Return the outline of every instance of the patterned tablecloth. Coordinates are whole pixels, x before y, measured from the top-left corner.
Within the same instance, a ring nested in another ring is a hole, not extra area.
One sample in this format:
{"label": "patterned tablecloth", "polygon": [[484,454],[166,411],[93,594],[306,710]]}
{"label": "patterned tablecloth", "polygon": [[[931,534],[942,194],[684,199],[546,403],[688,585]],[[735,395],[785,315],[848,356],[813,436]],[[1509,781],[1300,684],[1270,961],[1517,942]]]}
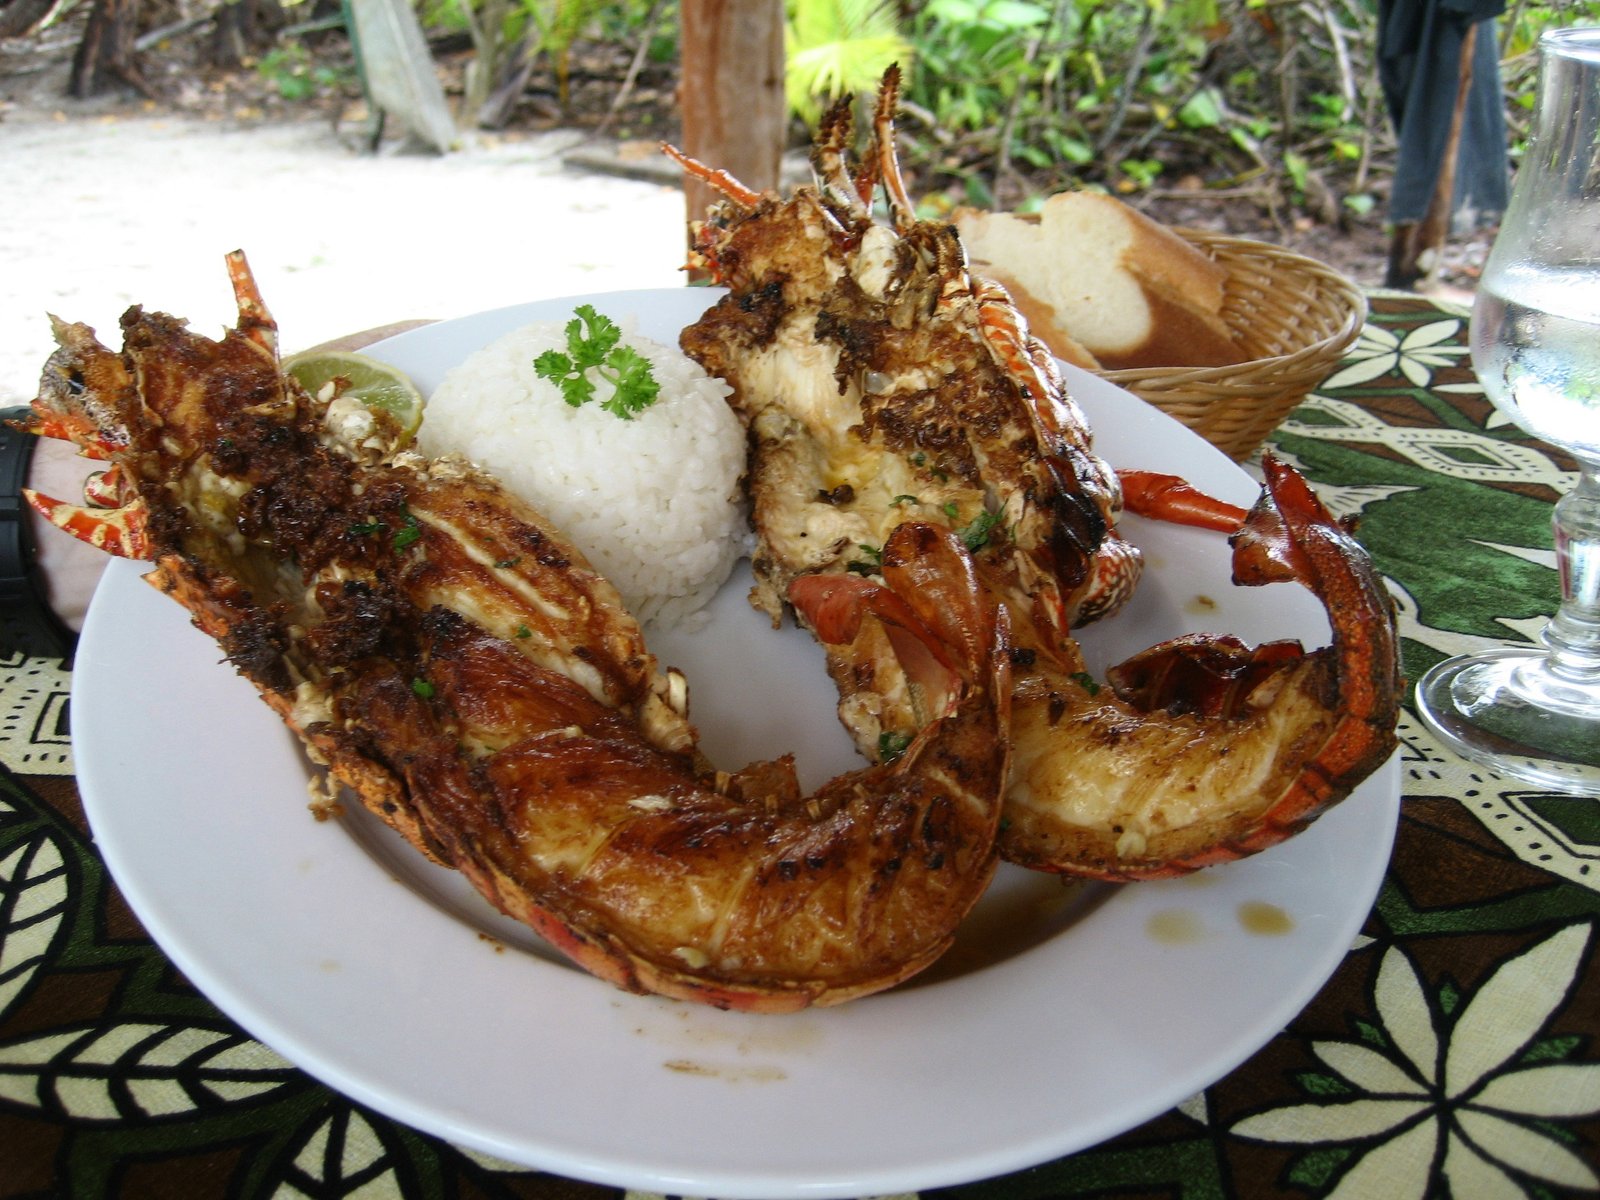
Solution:
{"label": "patterned tablecloth", "polygon": [[[1600,802],[1562,798],[1498,778],[1443,752],[1407,712],[1401,721],[1404,802],[1392,862],[1364,929],[1331,980],[1288,1027],[1238,1069],[1165,1115],[1096,1147],[1015,1175],[947,1190],[963,1200],[1083,1196],[1483,1198],[1589,1195],[1600,1189]],[[598,1197],[615,1190],[522,1170],[403,1127],[330,1091],[242,1032],[182,978],[131,916],[93,846],[74,787],[67,672],[56,661],[0,661],[0,1197],[320,1196]],[[1336,511],[1361,513],[1361,533],[1398,600],[1408,676],[1459,650],[1535,635],[1559,594],[1549,524],[1551,504],[1575,479],[1573,463],[1501,420],[1481,395],[1466,358],[1464,317],[1416,297],[1375,296],[1369,327],[1342,365],[1271,440],[1307,473]]]}

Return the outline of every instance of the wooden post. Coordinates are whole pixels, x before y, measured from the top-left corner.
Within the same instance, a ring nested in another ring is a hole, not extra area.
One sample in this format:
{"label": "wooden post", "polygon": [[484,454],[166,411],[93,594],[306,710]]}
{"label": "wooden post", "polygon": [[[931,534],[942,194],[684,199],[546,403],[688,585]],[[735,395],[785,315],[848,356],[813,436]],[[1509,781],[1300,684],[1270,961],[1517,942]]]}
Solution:
{"label": "wooden post", "polygon": [[134,61],[134,48],[140,0],[95,0],[74,57],[68,85],[68,94],[75,99],[87,99],[99,94],[103,89],[107,76],[116,76],[148,98],[151,94]]}
{"label": "wooden post", "polygon": [[[784,0],[680,0],[682,150],[711,167],[725,170],[754,190],[776,188],[786,137],[786,105],[784,95]],[[699,220],[717,195],[699,180],[685,178],[687,219]]]}

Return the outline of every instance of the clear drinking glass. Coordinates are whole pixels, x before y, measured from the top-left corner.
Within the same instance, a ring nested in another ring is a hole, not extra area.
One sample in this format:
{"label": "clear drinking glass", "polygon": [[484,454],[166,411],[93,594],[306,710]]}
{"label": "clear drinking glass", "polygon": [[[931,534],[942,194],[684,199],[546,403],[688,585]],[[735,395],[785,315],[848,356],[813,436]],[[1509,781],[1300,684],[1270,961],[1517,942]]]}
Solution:
{"label": "clear drinking glass", "polygon": [[1578,484],[1553,509],[1554,540],[1563,592],[1562,605],[1541,634],[1542,646],[1509,646],[1447,660],[1426,673],[1417,686],[1418,707],[1426,723],[1451,749],[1496,771],[1566,793],[1600,794],[1600,27],[1554,31],[1543,36],[1534,130],[1479,287],[1471,323],[1473,365],[1490,400],[1519,427],[1573,454],[1581,469]]}

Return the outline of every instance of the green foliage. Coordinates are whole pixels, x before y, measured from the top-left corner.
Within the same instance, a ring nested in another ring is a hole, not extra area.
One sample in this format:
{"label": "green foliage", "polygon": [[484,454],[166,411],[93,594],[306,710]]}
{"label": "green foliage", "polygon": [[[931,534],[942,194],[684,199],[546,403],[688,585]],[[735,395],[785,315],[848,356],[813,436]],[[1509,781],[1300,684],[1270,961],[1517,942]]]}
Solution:
{"label": "green foliage", "polygon": [[295,102],[310,100],[319,95],[338,91],[354,80],[354,67],[338,67],[316,62],[303,43],[296,41],[287,41],[266,52],[257,63],[255,70],[284,100]]}
{"label": "green foliage", "polygon": [[[1125,194],[1157,190],[1184,177],[1203,186],[1253,191],[1267,208],[1334,203],[1351,220],[1375,214],[1383,174],[1392,163],[1393,137],[1375,72],[1376,4],[1359,0],[931,0],[903,10],[917,65],[906,94],[913,120],[902,121],[903,157],[922,188],[945,188],[1012,207],[1067,186],[1099,186]],[[1600,22],[1600,0],[1513,1],[1501,22],[1503,69],[1514,131],[1532,94],[1537,36],[1549,27]]]}
{"label": "green foliage", "polygon": [[[1153,186],[1164,168],[1164,164],[1156,159],[1145,159],[1125,158],[1117,165],[1124,179],[1130,183],[1133,189],[1146,190]],[[1119,186],[1119,190],[1126,191],[1131,189],[1125,186]]]}
{"label": "green foliage", "polygon": [[1538,62],[1537,45],[1540,36],[1549,30],[1580,25],[1600,25],[1600,0],[1557,0],[1550,4],[1510,3],[1500,23],[1500,43],[1502,80],[1508,100],[1506,111],[1514,156],[1520,156],[1532,120]]}
{"label": "green foliage", "polygon": [[[786,0],[787,103],[808,126],[839,95],[871,95],[887,65],[898,62],[905,73],[901,157],[931,213],[954,202],[1028,209],[1053,190],[1089,186],[1129,195],[1179,187],[1250,192],[1274,212],[1299,206],[1351,220],[1376,219],[1394,144],[1375,74],[1376,4],[1369,0],[925,0]],[[560,61],[575,39],[586,37],[627,45],[656,64],[678,58],[675,0],[419,0],[429,28],[471,32],[478,61],[469,73],[466,109],[527,55],[545,53]],[[1512,1],[1500,23],[1503,73],[1514,139],[1532,96],[1538,35],[1550,27],[1600,22],[1600,0]],[[287,95],[308,86],[290,50],[261,66]]]}
{"label": "green foliage", "polygon": [[993,128],[1019,86],[1025,85],[1033,72],[1027,68],[1029,42],[1053,19],[1051,7],[1028,0],[931,0],[919,13],[912,27],[918,65],[910,97],[937,116],[941,125],[958,132]]}
{"label": "green foliage", "polygon": [[675,64],[679,57],[678,5],[675,0],[615,0],[599,5],[593,17],[590,33],[597,41],[617,44],[637,50],[640,40],[645,40],[644,53],[645,61],[658,66]]}
{"label": "green foliage", "polygon": [[1532,53],[1540,36],[1548,30],[1565,27],[1600,24],[1600,3],[1595,0],[1554,0],[1550,3],[1531,3],[1514,1],[1508,5],[1500,26],[1502,59],[1515,59]]}
{"label": "green foliage", "polygon": [[419,0],[423,24],[438,29],[469,34],[475,54],[466,71],[463,116],[475,123],[492,91],[512,76],[520,65],[543,52],[554,62],[564,99],[568,56],[573,43],[605,15],[632,6],[614,0]]}
{"label": "green foliage", "polygon": [[923,188],[956,188],[972,202],[981,195],[1012,207],[1035,195],[1074,186],[1097,186],[1126,195],[1178,185],[1257,189],[1269,208],[1329,194],[1327,171],[1352,176],[1345,212],[1356,215],[1373,207],[1368,182],[1376,152],[1390,141],[1371,66],[1376,6],[1356,0],[1120,0],[931,0],[910,10],[906,26],[917,55],[906,98],[914,119],[902,122],[903,157]]}
{"label": "green foliage", "polygon": [[1283,158],[1283,167],[1290,184],[1296,193],[1304,194],[1309,176],[1309,165],[1302,155],[1294,151],[1287,151]]}
{"label": "green foliage", "polygon": [[1371,193],[1352,193],[1344,197],[1342,203],[1347,210],[1359,219],[1369,216],[1374,210],[1376,206],[1376,199]]}
{"label": "green foliage", "polygon": [[808,124],[814,124],[825,107],[840,96],[872,92],[890,64],[908,66],[914,50],[899,32],[896,11],[887,0],[787,0],[785,96],[791,110]]}
{"label": "green foliage", "polygon": [[[1144,0],[1135,4],[1080,0],[934,0],[920,11],[913,24],[919,67],[909,96],[937,120],[940,168],[960,177],[975,169],[992,172],[996,189],[1004,190],[1014,163],[1034,174],[1066,180],[1082,170],[1097,181],[1126,190],[1148,187],[1164,170],[1161,160],[1138,145],[1109,161],[1106,143],[1137,113],[1185,129],[1211,129],[1224,124],[1227,109],[1218,87],[1190,86],[1182,67],[1185,55],[1197,55],[1204,40],[1194,30],[1214,16],[1214,3]],[[979,139],[998,127],[1000,141],[990,162],[983,161]]]}
{"label": "green foliage", "polygon": [[1227,113],[1220,91],[1213,86],[1208,85],[1198,90],[1178,111],[1178,118],[1185,127],[1193,129],[1215,129],[1223,126],[1227,118]]}

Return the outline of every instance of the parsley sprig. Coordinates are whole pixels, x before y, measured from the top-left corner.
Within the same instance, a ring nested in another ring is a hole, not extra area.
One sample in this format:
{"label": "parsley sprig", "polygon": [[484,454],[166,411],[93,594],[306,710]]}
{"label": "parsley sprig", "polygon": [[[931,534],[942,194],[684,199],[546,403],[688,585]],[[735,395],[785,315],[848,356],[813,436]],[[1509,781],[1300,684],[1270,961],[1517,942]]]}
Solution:
{"label": "parsley sprig", "polygon": [[969,552],[975,553],[988,544],[991,533],[1001,520],[1001,514],[984,510],[978,513],[971,522],[957,531]]}
{"label": "parsley sprig", "polygon": [[863,558],[850,561],[846,565],[846,571],[865,577],[873,575],[881,569],[882,559],[882,549],[865,543],[858,543],[858,548],[863,554]]}
{"label": "parsley sprig", "polygon": [[393,538],[393,546],[396,551],[404,550],[419,540],[422,536],[422,529],[416,517],[403,507],[400,514],[401,522],[400,526],[395,532]]}
{"label": "parsley sprig", "polygon": [[912,735],[891,731],[882,731],[879,736],[878,745],[880,762],[885,765],[893,763],[902,757],[913,741]]}
{"label": "parsley sprig", "polygon": [[612,384],[613,395],[602,402],[601,407],[626,420],[655,402],[660,390],[649,361],[631,347],[621,344],[622,331],[613,321],[587,304],[575,308],[576,317],[566,325],[567,353],[550,349],[537,357],[534,364],[537,375],[558,384],[566,403],[576,408],[594,399],[597,387],[596,376]]}

